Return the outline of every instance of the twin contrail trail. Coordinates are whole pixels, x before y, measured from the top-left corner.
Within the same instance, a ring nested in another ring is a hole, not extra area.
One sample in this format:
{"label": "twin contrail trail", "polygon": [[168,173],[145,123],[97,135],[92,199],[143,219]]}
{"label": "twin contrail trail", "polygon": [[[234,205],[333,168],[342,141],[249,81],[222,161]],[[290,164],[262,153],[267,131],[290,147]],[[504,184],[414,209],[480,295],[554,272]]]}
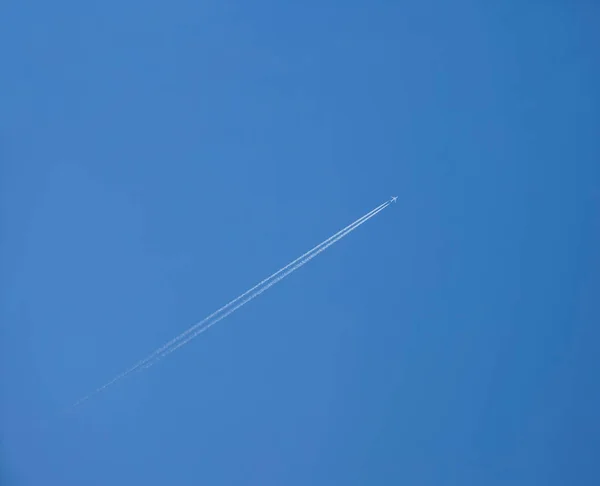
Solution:
{"label": "twin contrail trail", "polygon": [[326,249],[353,231],[387,207],[396,199],[392,198],[369,212],[311,249],[285,266],[281,268],[211,314],[174,338],[134,365],[121,373],[108,382],[77,401],[72,407],[76,407],[96,394],[101,392],[134,371],[150,367],[158,360],[171,353],[234,312],[252,300],[318,255]]}
{"label": "twin contrail trail", "polygon": [[[363,219],[354,223],[349,229],[342,230],[335,235],[311,250],[309,256],[304,255],[288,265],[265,280],[270,282],[253,292],[236,305],[230,308],[223,314],[213,319],[204,325],[197,328],[189,335],[164,351],[159,355],[145,365],[145,367],[149,367],[157,360],[169,354],[185,344],[195,337],[208,329],[247,303],[255,298],[306,263],[352,231],[389,205],[389,203],[385,203],[371,213]],[[275,278],[278,273],[282,274]],[[235,300],[240,300],[241,297]],[[174,339],[178,340],[179,337]]]}

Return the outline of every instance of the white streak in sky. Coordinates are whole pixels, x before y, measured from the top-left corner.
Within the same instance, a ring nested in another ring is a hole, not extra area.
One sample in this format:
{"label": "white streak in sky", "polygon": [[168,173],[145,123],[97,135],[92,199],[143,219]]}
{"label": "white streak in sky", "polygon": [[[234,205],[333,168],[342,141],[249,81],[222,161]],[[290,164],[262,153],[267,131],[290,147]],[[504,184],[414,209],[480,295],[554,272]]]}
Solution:
{"label": "white streak in sky", "polygon": [[217,317],[200,328],[195,330],[191,335],[165,351],[151,362],[147,363],[145,367],[150,367],[161,358],[171,353],[211,327],[234,312],[241,307],[252,300],[296,270],[300,268],[326,249],[344,237],[381,211],[388,205],[383,205],[369,216],[358,223],[320,248],[273,280],[263,287],[253,293],[223,314]]}
{"label": "white streak in sky", "polygon": [[[136,370],[149,367],[158,359],[169,354],[232,313],[299,268],[330,246],[338,241],[388,206],[391,201],[387,201],[328,238],[257,284],[199,322],[195,324],[156,350],[147,357],[139,361],[134,365],[121,373],[107,383],[75,402],[73,408],[87,400],[92,396],[99,393]],[[222,311],[226,311],[221,315],[217,317]]]}

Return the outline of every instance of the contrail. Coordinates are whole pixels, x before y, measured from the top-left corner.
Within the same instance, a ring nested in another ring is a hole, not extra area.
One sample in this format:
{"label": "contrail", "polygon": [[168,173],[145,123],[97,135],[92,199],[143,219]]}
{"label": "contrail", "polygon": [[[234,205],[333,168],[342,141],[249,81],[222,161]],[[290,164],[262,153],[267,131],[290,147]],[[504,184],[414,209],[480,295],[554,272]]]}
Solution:
{"label": "contrail", "polygon": [[[253,287],[237,297],[177,336],[146,358],[140,361],[129,370],[133,371],[137,368],[141,372],[186,343],[235,311],[259,295],[313,258],[319,253],[355,229],[390,204],[389,200],[374,209],[339,231],[294,260],[259,282]],[[212,319],[218,314],[243,299],[243,301],[215,320]],[[285,273],[257,292],[257,289],[284,272]],[[298,262],[314,253],[311,257],[302,263]],[[252,293],[251,297],[243,298]],[[289,267],[294,267],[287,271]]]}
{"label": "contrail", "polygon": [[[136,366],[139,371],[149,368],[159,360],[209,328],[213,325],[226,317],[242,306],[262,293],[267,289],[307,262],[322,251],[389,205],[390,201],[387,201],[317,245],[313,248],[260,282],[250,289],[185,331],[157,350],[151,355],[139,362]],[[234,307],[229,309],[226,313],[213,320],[215,316],[242,299],[244,300]],[[257,289],[284,272],[285,273],[271,282],[260,290]],[[301,261],[310,256],[306,261]],[[247,299],[243,298],[250,295]]]}
{"label": "contrail", "polygon": [[206,323],[221,312],[242,299],[263,285],[300,261],[329,242],[348,230],[358,223],[373,215],[381,209],[391,203],[387,201],[369,212],[311,249],[285,266],[281,268],[217,310],[171,340],[146,358],[140,361],[129,370],[134,371],[135,368],[142,366],[149,361],[158,356],[178,341],[182,339],[187,335],[193,332]]}
{"label": "contrail", "polygon": [[[83,397],[73,404],[72,409],[90,398],[141,367],[145,368],[150,366],[155,359],[165,356],[189,341],[242,306],[291,273],[302,266],[327,248],[387,207],[391,201],[387,201],[377,207],[322,242],[260,282],[213,313],[177,336],[145,358],[139,361],[134,365],[121,373],[104,385]],[[210,320],[239,301],[242,301],[214,320]],[[256,290],[268,282],[270,282],[259,290]]]}
{"label": "contrail", "polygon": [[238,304],[228,310],[223,314],[212,320],[199,329],[197,329],[185,339],[179,342],[165,351],[150,362],[145,365],[145,368],[150,367],[160,359],[166,356],[193,339],[198,335],[202,333],[240,308],[255,298],[287,276],[307,263],[319,254],[354,230],[381,211],[390,204],[385,204],[366,218],[359,222],[354,226],[332,240],[311,254],[302,261],[298,263],[270,282],[244,299]]}
{"label": "contrail", "polygon": [[332,236],[317,245],[302,255],[278,270],[255,285],[208,316],[177,336],[155,351],[145,359],[141,360],[132,367],[131,371],[140,366],[142,366],[154,357],[159,355],[164,351],[175,343],[194,331],[199,327],[206,323],[215,316],[240,300],[270,280],[286,270],[319,248],[343,233],[356,224],[364,219],[369,217],[377,211],[388,205],[390,201],[387,201],[336,233]]}
{"label": "contrail", "polygon": [[359,222],[370,216],[380,209],[389,204],[389,201],[387,201],[366,214],[316,246],[266,278],[242,294],[220,308],[171,340],[159,348],[149,355],[118,375],[110,381],[95,391],[88,395],[88,397],[105,389],[138,369],[144,369],[148,363],[160,355],[174,344],[176,343],[205,324],[217,315],[229,307],[242,299],[270,280],[286,270],[319,248],[346,231]]}

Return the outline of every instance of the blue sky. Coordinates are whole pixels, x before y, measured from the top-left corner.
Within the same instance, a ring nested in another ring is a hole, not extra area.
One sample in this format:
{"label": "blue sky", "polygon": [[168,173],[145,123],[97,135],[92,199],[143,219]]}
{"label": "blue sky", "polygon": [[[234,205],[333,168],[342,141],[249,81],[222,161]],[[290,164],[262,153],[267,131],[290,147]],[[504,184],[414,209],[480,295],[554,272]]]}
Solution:
{"label": "blue sky", "polygon": [[[250,484],[583,485],[599,483],[600,394],[597,387],[600,308],[600,193],[598,7],[596,2],[355,1],[283,2],[108,1],[100,2],[4,2],[0,10],[0,184],[1,330],[0,481],[12,485]],[[400,200],[334,247],[158,365],[112,387],[69,415],[63,412],[67,406],[354,219],[396,194]]]}

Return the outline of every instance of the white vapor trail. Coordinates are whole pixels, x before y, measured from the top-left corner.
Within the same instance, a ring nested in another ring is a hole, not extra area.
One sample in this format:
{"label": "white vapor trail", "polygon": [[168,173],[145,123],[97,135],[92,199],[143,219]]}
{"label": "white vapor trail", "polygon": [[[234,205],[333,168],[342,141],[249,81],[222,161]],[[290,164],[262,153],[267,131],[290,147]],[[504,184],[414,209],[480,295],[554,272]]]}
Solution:
{"label": "white vapor trail", "polygon": [[[149,367],[158,359],[169,354],[232,313],[299,268],[330,246],[345,236],[384,209],[389,205],[391,201],[387,201],[377,207],[311,249],[257,284],[174,338],[134,365],[121,373],[107,383],[75,402],[73,408],[87,400],[94,395],[99,393],[136,370]],[[224,314],[215,317],[220,313],[228,309]]]}
{"label": "white vapor trail", "polygon": [[207,323],[199,329],[197,329],[186,338],[165,351],[159,356],[145,365],[146,368],[151,366],[163,357],[171,353],[211,327],[231,314],[241,307],[255,298],[287,276],[307,263],[319,254],[354,230],[381,211],[386,208],[389,203],[379,208],[374,212],[364,219],[357,223],[352,227],[333,239],[323,246],[273,280],[244,299],[240,303],[226,311],[226,312]]}
{"label": "white vapor trail", "polygon": [[140,366],[162,353],[168,348],[178,341],[182,339],[187,335],[193,332],[199,327],[206,323],[218,314],[242,299],[246,296],[295,264],[319,248],[335,238],[339,235],[346,231],[358,222],[370,216],[380,209],[389,204],[389,201],[387,201],[336,233],[332,236],[317,245],[302,255],[278,270],[217,310],[171,340],[144,359],[139,361],[133,368]]}
{"label": "white vapor trail", "polygon": [[[388,206],[391,202],[385,202],[328,238],[266,278],[210,315],[177,336],[143,360],[138,367],[139,371],[148,368],[161,359],[187,343],[206,330],[258,296],[297,269],[312,259],[324,250],[342,238],[382,210]],[[221,312],[228,308],[227,312],[215,318]],[[258,288],[269,282],[265,287]],[[240,303],[232,307],[236,302]]]}

